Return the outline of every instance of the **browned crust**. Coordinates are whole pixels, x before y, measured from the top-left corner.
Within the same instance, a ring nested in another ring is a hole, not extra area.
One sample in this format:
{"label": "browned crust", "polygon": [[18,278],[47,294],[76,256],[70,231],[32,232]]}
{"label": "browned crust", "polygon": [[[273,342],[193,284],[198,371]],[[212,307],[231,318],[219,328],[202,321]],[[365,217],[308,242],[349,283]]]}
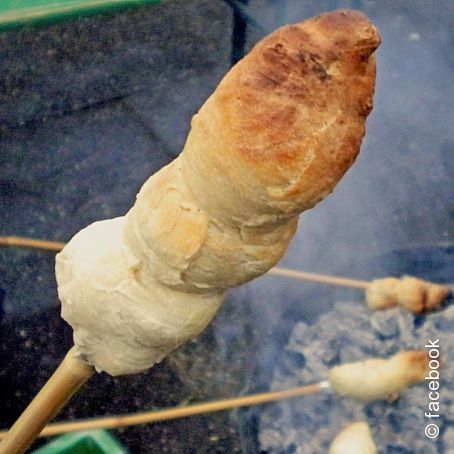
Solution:
{"label": "browned crust", "polygon": [[427,351],[408,351],[397,355],[396,356],[400,362],[400,366],[399,366],[402,370],[402,374],[405,374],[405,378],[408,385],[412,385],[424,381],[425,376],[429,373],[430,369],[429,367],[430,357]]}
{"label": "browned crust", "polygon": [[376,29],[363,14],[353,11],[341,11],[322,15],[300,24],[283,27],[259,43],[228,75],[215,93],[215,101],[223,119],[223,128],[229,136],[226,141],[232,144],[231,150],[239,161],[244,163],[259,181],[268,186],[288,186],[289,181],[299,180],[284,190],[275,199],[298,201],[304,192],[303,209],[311,206],[330,191],[356,158],[365,130],[365,119],[372,109],[375,83],[375,61],[372,54],[381,41]]}

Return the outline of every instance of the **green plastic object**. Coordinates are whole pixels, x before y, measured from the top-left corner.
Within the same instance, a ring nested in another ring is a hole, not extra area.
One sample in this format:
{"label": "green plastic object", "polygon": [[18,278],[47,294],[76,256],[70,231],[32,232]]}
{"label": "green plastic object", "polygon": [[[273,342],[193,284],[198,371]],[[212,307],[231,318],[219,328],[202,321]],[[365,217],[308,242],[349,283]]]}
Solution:
{"label": "green plastic object", "polygon": [[127,454],[130,452],[123,446],[108,432],[104,430],[91,431],[79,432],[63,435],[59,437],[55,440],[40,448],[30,454]]}
{"label": "green plastic object", "polygon": [[143,5],[150,4],[160,3],[161,0],[0,0],[0,32],[27,26],[45,25],[60,21],[101,13],[106,13]]}

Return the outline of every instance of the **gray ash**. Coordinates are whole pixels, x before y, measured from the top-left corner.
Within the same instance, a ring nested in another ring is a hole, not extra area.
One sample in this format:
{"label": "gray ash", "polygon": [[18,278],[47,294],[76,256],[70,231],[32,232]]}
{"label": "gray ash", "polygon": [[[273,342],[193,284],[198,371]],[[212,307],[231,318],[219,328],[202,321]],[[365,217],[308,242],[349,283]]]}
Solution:
{"label": "gray ash", "polygon": [[[444,365],[440,372],[440,418],[430,421],[423,416],[428,411],[429,393],[428,382],[407,389],[396,402],[378,402],[365,404],[330,393],[280,402],[264,408],[259,419],[259,439],[261,449],[269,453],[293,453],[310,454],[327,452],[334,437],[350,423],[360,420],[366,420],[371,427],[379,452],[423,454],[452,453],[454,444],[454,384],[451,379],[454,375],[453,349],[454,343],[454,306],[448,307],[442,311],[425,316],[415,316],[398,308],[374,313],[358,303],[337,303],[332,311],[322,316],[311,326],[301,322],[296,325],[274,374],[272,389],[279,390],[316,382],[326,378],[330,368],[337,364],[358,361],[371,357],[387,357],[403,350],[423,350],[429,339],[440,339],[440,349]],[[423,432],[427,423],[435,421],[440,429],[440,434],[436,440],[428,439]]]}

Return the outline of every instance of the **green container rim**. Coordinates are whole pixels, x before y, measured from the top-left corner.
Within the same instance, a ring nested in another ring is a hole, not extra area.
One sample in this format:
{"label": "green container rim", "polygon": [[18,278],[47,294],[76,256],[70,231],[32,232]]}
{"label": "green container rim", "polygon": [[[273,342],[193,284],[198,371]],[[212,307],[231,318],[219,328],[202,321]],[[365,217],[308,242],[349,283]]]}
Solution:
{"label": "green container rim", "polygon": [[163,0],[0,0],[0,32],[17,29],[27,26],[38,26],[49,25],[59,21],[70,20],[86,16],[102,13],[108,13],[145,5],[160,3]]}
{"label": "green container rim", "polygon": [[122,445],[106,430],[95,430],[91,431],[86,431],[67,434],[61,436],[42,447],[32,452],[31,454],[119,454],[127,454],[130,452]]}

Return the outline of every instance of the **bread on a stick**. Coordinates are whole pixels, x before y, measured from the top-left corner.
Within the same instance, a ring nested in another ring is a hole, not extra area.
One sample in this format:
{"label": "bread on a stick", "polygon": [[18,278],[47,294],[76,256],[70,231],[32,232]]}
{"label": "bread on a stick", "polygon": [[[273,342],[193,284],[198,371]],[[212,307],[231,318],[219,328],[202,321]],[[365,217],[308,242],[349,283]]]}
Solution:
{"label": "bread on a stick", "polygon": [[429,365],[430,357],[426,351],[405,351],[395,355],[388,359],[381,359],[375,358],[353,363],[342,364],[331,369],[329,375],[329,381],[332,389],[342,397],[350,397],[367,402],[396,397],[404,390],[414,384],[424,381],[430,370]]}
{"label": "bread on a stick", "polygon": [[373,280],[366,291],[366,304],[373,310],[381,310],[399,306],[417,314],[433,311],[441,308],[445,300],[450,296],[451,292],[449,287],[420,279],[410,276],[403,276],[401,279],[392,277],[377,279]]}
{"label": "bread on a stick", "polygon": [[322,15],[299,24],[283,27],[257,44],[252,51],[229,72],[192,120],[192,127],[182,154],[150,178],[143,186],[132,209],[123,217],[94,223],[78,233],[56,258],[56,271],[63,318],[73,327],[75,347],[85,361],[113,375],[136,373],[149,368],[182,343],[198,335],[216,314],[228,289],[263,274],[278,262],[285,252],[296,230],[299,214],[317,203],[329,194],[357,157],[365,130],[366,117],[371,110],[375,83],[375,59],[373,53],[380,43],[379,33],[363,14],[353,11],[340,11]]}
{"label": "bread on a stick", "polygon": [[367,422],[361,421],[352,424],[346,427],[343,431],[339,433],[330,446],[329,454],[376,454],[378,451],[375,443],[373,439],[370,427]]}

